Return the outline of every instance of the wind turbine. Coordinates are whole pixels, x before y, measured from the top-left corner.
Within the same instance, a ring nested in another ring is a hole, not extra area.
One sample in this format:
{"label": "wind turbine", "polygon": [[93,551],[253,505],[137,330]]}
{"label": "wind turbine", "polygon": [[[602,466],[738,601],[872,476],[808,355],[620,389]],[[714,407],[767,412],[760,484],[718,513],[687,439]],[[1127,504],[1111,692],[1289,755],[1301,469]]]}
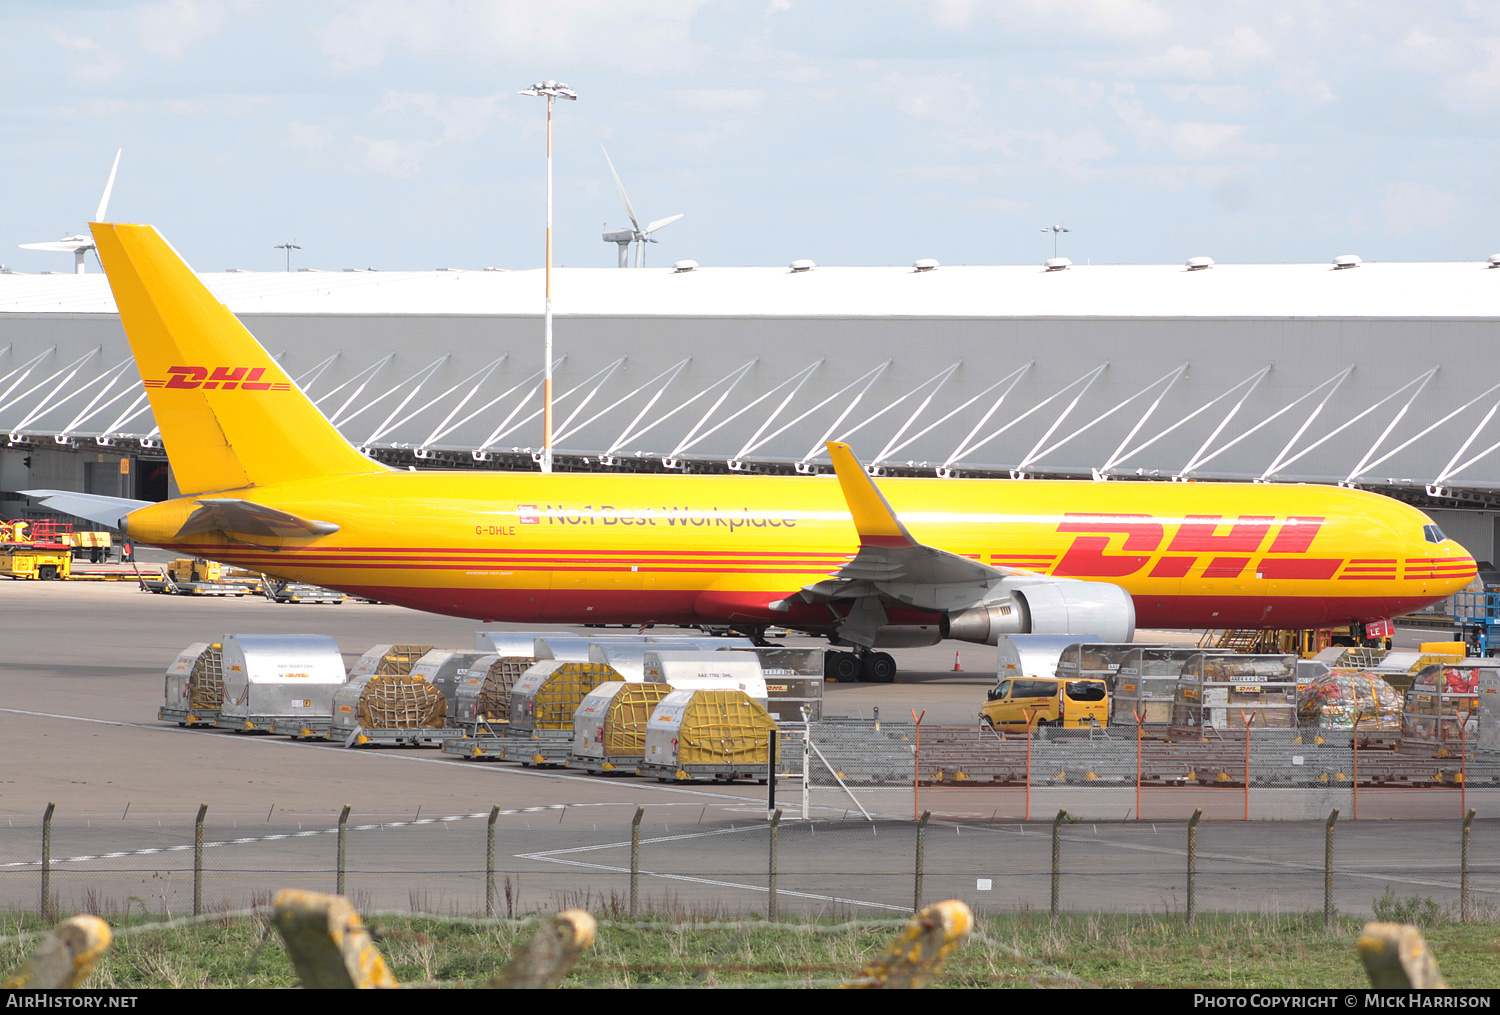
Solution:
{"label": "wind turbine", "polygon": [[632,225],[628,230],[624,228],[605,232],[602,239],[618,244],[618,267],[624,268],[629,266],[628,250],[632,242],[636,244],[636,267],[643,267],[643,244],[657,242],[650,234],[684,217],[683,212],[650,222],[643,230],[639,224],[628,196],[607,152],[601,144],[606,159]]}
{"label": "wind turbine", "polygon": [[[55,252],[70,252],[74,255],[76,275],[85,273],[85,252],[95,249],[92,237],[84,235],[69,235],[60,240],[19,245],[23,249],[28,249]],[[122,151],[120,148],[117,153],[102,196],[92,222],[104,222]]]}

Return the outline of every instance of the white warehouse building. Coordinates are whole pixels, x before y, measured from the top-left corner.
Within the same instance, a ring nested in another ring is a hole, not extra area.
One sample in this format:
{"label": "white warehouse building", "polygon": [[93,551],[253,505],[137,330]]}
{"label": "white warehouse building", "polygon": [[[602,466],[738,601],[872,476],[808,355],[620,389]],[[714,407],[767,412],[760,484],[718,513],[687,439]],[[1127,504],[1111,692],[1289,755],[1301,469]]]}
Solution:
{"label": "white warehouse building", "polygon": [[[939,266],[905,267],[565,269],[554,270],[558,468],[707,471],[816,471],[827,464],[821,442],[845,439],[877,474],[1098,478],[1102,482],[1243,480],[1355,484],[1419,503],[1480,558],[1494,560],[1500,490],[1500,372],[1487,343],[1500,341],[1500,273],[1491,262],[1247,265]],[[350,441],[385,462],[422,467],[529,468],[541,442],[542,271],[207,273],[200,278],[237,314]],[[103,275],[0,275],[0,491],[58,486],[132,496],[166,496],[163,450]]]}

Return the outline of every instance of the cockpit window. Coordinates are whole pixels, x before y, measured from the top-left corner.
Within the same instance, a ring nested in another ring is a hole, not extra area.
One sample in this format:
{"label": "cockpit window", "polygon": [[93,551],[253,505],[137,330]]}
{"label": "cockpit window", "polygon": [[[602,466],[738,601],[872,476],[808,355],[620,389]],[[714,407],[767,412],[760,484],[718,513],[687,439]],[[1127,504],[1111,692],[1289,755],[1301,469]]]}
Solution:
{"label": "cockpit window", "polygon": [[1440,543],[1446,541],[1448,538],[1436,524],[1428,524],[1423,527],[1423,531],[1425,540],[1431,543]]}

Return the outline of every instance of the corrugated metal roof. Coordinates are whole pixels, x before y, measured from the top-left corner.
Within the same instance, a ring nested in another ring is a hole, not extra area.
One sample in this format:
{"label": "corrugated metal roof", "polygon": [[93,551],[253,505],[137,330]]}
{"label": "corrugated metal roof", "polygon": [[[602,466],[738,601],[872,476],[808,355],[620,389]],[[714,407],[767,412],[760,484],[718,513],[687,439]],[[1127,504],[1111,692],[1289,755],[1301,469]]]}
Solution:
{"label": "corrugated metal roof", "polygon": [[[908,267],[820,267],[801,272],[765,267],[703,267],[679,274],[668,268],[555,268],[554,310],[565,315],[776,317],[1206,317],[1486,318],[1500,316],[1500,272],[1481,262],[1367,263],[1338,271],[1331,264],[1225,265],[1193,272],[1180,265],[1083,265],[1051,272],[1032,266],[945,266],[921,273]],[[381,314],[538,315],[543,297],[543,272],[535,271],[256,272],[205,273],[199,276],[234,312],[244,314]],[[111,313],[115,310],[103,274],[0,274],[0,313]]]}

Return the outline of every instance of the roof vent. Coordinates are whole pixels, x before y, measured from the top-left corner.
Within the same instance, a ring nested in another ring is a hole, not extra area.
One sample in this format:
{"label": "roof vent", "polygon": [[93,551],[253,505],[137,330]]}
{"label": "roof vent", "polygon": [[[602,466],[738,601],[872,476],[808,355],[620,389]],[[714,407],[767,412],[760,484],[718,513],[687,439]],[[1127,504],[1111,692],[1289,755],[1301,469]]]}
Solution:
{"label": "roof vent", "polygon": [[1346,269],[1359,267],[1362,263],[1362,259],[1357,255],[1350,254],[1340,255],[1335,257],[1332,262],[1334,269]]}
{"label": "roof vent", "polygon": [[1203,256],[1196,256],[1188,259],[1185,263],[1187,270],[1192,271],[1202,270],[1212,268],[1215,263],[1211,257]]}
{"label": "roof vent", "polygon": [[672,269],[674,273],[681,273],[690,272],[696,270],[699,266],[697,261],[689,259],[675,261],[672,265]]}
{"label": "roof vent", "polygon": [[1500,267],[1500,253],[1489,255],[1488,262],[1488,267],[1493,268]]}
{"label": "roof vent", "polygon": [[919,272],[923,272],[935,270],[941,265],[936,259],[930,258],[923,258],[915,261],[912,266],[914,271]]}
{"label": "roof vent", "polygon": [[1065,257],[1054,257],[1043,262],[1044,269],[1049,272],[1065,270],[1069,268],[1072,264],[1071,260]]}
{"label": "roof vent", "polygon": [[791,262],[789,266],[790,271],[796,273],[807,272],[818,266],[812,259],[798,259]]}

